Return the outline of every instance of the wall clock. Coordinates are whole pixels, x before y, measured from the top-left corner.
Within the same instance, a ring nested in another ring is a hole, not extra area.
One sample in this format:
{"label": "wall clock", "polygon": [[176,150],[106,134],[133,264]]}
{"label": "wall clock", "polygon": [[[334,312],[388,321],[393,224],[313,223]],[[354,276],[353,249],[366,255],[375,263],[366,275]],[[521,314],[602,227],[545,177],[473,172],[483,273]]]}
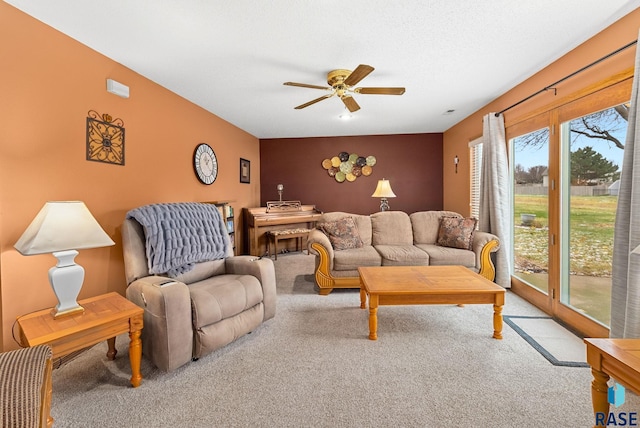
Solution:
{"label": "wall clock", "polygon": [[213,183],[216,180],[218,171],[218,165],[216,156],[212,148],[208,145],[204,143],[200,143],[196,148],[194,152],[194,167],[197,178],[203,183],[209,185]]}

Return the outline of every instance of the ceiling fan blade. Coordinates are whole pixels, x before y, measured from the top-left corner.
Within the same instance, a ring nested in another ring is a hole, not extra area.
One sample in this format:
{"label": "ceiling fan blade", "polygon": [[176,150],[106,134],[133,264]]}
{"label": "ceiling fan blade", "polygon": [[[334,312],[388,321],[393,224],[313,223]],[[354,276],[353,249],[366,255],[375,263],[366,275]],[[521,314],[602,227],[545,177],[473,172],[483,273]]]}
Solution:
{"label": "ceiling fan blade", "polygon": [[368,65],[361,64],[344,80],[344,84],[348,86],[352,86],[358,83],[374,70],[374,68]]}
{"label": "ceiling fan blade", "polygon": [[405,87],[364,87],[362,88],[355,88],[354,92],[362,94],[370,94],[391,95],[402,95],[405,91]]}
{"label": "ceiling fan blade", "polygon": [[354,112],[360,109],[360,107],[353,97],[349,95],[346,95],[342,97],[341,98],[346,107],[350,112]]}
{"label": "ceiling fan blade", "polygon": [[326,86],[313,85],[301,83],[291,82],[284,82],[283,85],[300,87],[316,89],[329,90],[333,88]]}
{"label": "ceiling fan blade", "polygon": [[317,98],[313,100],[295,107],[295,109],[302,109],[321,101],[328,98],[332,97],[335,94],[331,93],[333,94],[328,94],[321,97]]}

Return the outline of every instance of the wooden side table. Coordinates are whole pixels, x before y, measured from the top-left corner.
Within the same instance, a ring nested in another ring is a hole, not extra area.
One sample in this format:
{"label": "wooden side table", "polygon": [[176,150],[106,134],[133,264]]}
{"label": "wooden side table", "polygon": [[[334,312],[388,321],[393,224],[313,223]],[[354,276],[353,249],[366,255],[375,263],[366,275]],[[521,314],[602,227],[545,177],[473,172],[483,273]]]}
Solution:
{"label": "wooden side table", "polygon": [[594,414],[601,413],[607,415],[609,411],[608,395],[608,381],[612,376],[618,383],[640,395],[640,339],[585,338],[587,357],[587,362],[591,366],[593,378],[592,385],[592,402]]}
{"label": "wooden side table", "polygon": [[54,319],[49,309],[34,312],[17,318],[17,323],[19,327],[21,345],[27,347],[43,344],[49,344],[53,350],[53,359],[58,358],[106,340],[108,344],[107,358],[114,360],[117,352],[115,348],[115,339],[117,335],[128,332],[130,337],[129,354],[132,376],[130,381],[134,388],[139,386],[142,379],[140,369],[142,349],[141,340],[141,331],[143,327],[143,309],[119,294],[114,292],[80,301],[79,304],[84,307],[84,313]]}

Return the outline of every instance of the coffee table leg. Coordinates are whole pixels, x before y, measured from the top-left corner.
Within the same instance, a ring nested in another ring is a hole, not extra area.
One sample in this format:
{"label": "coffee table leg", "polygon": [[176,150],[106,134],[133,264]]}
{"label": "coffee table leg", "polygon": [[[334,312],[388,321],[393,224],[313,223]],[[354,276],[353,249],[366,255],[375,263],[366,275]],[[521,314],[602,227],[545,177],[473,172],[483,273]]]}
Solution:
{"label": "coffee table leg", "polygon": [[377,319],[378,299],[378,295],[370,294],[369,297],[369,331],[370,329],[369,338],[371,340],[377,340]]}
{"label": "coffee table leg", "polygon": [[[609,406],[607,394],[608,394],[608,385],[609,375],[598,370],[592,368],[593,381],[592,382],[592,391],[591,391],[594,416],[599,413],[604,414],[605,422],[607,417],[609,412]],[[598,424],[595,426],[603,426],[606,424]],[[596,417],[596,423],[598,420]]]}
{"label": "coffee table leg", "polygon": [[493,320],[494,331],[493,338],[498,339],[503,339],[502,332],[503,326],[502,309],[503,309],[502,305],[495,305],[494,303],[493,307],[494,311]]}
{"label": "coffee table leg", "polygon": [[360,307],[361,309],[365,309],[366,307],[366,293],[364,289],[364,288],[361,287],[360,290]]}

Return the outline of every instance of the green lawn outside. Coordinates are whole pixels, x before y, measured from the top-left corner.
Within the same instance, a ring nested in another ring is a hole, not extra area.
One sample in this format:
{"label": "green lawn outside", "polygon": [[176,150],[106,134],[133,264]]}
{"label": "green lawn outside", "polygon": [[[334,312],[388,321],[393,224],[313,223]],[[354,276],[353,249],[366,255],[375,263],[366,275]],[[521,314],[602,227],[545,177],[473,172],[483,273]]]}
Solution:
{"label": "green lawn outside", "polygon": [[[570,266],[569,303],[578,310],[608,325],[610,320],[611,269],[613,248],[613,236],[617,196],[572,196],[570,208]],[[547,195],[516,195],[514,203],[514,241],[515,275],[544,291],[548,291],[548,222]],[[521,226],[521,217],[523,213],[537,215],[533,226]]]}

